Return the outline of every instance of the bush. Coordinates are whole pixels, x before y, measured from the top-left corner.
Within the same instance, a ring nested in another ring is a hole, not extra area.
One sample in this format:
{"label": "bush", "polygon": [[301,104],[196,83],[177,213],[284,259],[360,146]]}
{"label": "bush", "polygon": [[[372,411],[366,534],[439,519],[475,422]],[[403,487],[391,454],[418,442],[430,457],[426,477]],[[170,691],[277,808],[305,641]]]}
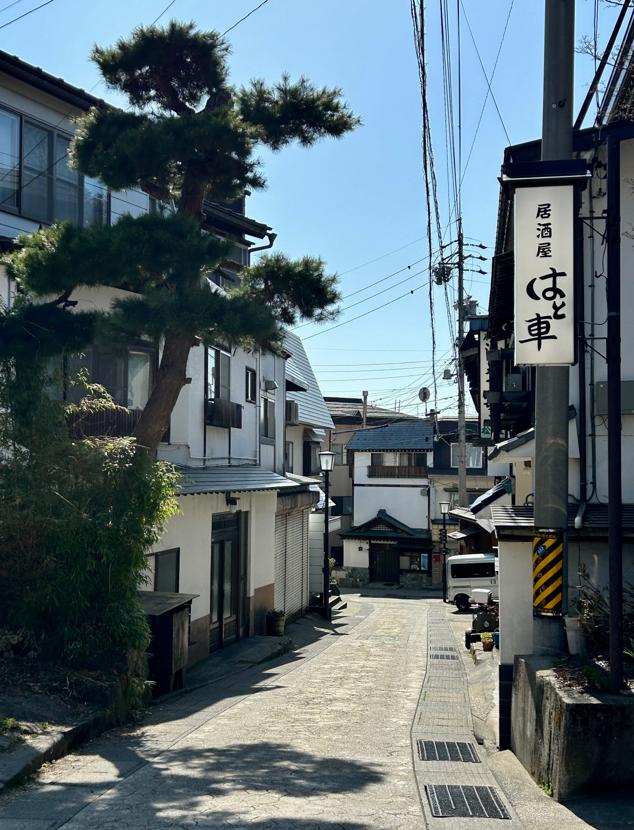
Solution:
{"label": "bush", "polygon": [[[609,641],[609,604],[604,593],[592,583],[586,569],[582,568],[580,575],[581,582],[577,602],[580,625],[585,634],[587,649],[592,655],[604,652],[608,649]],[[634,639],[634,584],[625,582],[623,593],[623,634],[625,643]]]}
{"label": "bush", "polygon": [[[126,671],[126,655],[132,649],[145,649],[150,634],[136,594],[144,579],[146,551],[159,539],[164,522],[177,510],[173,494],[177,478],[172,468],[137,451],[132,438],[71,440],[67,423],[68,407],[62,402],[51,399],[51,378],[45,367],[34,360],[17,362],[8,360],[0,361],[0,591],[0,627],[31,633],[44,657],[60,658],[71,665]],[[82,406],[115,406],[105,391],[92,385]]]}

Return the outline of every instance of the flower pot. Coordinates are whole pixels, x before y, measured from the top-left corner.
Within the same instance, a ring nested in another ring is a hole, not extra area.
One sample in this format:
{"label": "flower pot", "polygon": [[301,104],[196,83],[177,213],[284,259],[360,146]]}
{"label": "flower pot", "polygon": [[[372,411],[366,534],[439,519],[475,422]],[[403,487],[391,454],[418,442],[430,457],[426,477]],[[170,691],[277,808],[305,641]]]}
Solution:
{"label": "flower pot", "polygon": [[482,644],[482,650],[486,652],[490,652],[493,651],[494,646],[494,642],[492,638],[486,638],[488,639],[483,639],[481,640]]}
{"label": "flower pot", "polygon": [[272,636],[283,636],[285,627],[285,612],[273,611],[266,614],[266,623],[267,635]]}
{"label": "flower pot", "polygon": [[576,617],[565,617],[564,619],[568,650],[571,655],[581,655],[585,654],[585,637],[578,618]]}

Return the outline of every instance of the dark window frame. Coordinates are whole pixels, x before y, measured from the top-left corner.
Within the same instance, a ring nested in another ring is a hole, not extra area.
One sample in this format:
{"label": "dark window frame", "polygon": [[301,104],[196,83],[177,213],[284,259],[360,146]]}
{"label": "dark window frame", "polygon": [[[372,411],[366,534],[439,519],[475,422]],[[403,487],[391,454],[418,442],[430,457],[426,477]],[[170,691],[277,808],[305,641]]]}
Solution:
{"label": "dark window frame", "polygon": [[[90,382],[101,384],[112,395],[114,402],[121,406],[128,408],[129,376],[129,361],[131,353],[140,352],[147,354],[150,359],[150,378],[148,394],[148,401],[155,383],[158,366],[158,350],[156,346],[146,342],[136,341],[128,344],[126,350],[121,352],[107,352],[98,350],[94,344],[87,345],[83,352],[87,366],[77,368],[87,368]],[[106,365],[109,359],[123,360],[122,389],[125,395],[125,399],[120,395],[116,395],[103,381],[103,377],[95,374],[95,365]],[[63,399],[69,401],[76,400],[70,385],[70,372],[69,361],[75,355],[66,355],[63,359]],[[147,403],[137,409],[143,409]]]}
{"label": "dark window frame", "polygon": [[271,399],[262,395],[261,401],[260,414],[260,438],[270,442],[275,442],[276,423],[275,412],[275,399]]}
{"label": "dark window frame", "polygon": [[155,591],[159,590],[158,585],[160,577],[160,558],[170,556],[176,555],[176,568],[175,572],[176,576],[176,582],[174,590],[170,592],[178,593],[180,588],[180,547],[154,552],[154,581],[153,583]]}
{"label": "dark window frame", "polygon": [[[431,558],[428,552],[422,551],[404,551],[399,553],[399,567],[401,573],[414,573],[431,574]],[[401,557],[408,557],[410,561],[410,568],[405,568],[401,567]],[[426,567],[422,567],[421,562],[421,557],[426,556],[427,562]],[[416,567],[412,567],[412,562],[415,562]]]}
{"label": "dark window frame", "polygon": [[[59,128],[4,104],[0,104],[0,110],[18,119],[19,123],[18,159],[17,168],[17,206],[11,206],[6,202],[0,206],[1,210],[37,223],[52,224],[57,220],[55,214],[55,198],[56,166],[60,159],[56,159],[57,136],[65,141],[72,141],[73,134]],[[47,160],[45,170],[40,174],[47,180],[47,189],[48,209],[45,215],[37,216],[22,209],[25,173],[24,138],[25,125],[30,125],[47,133]],[[86,179],[92,182],[91,178],[77,172],[78,226],[85,226],[85,213]],[[103,224],[108,225],[111,219],[110,202],[110,190],[99,182],[105,193]]]}
{"label": "dark window frame", "polygon": [[286,472],[294,473],[294,445],[292,441],[285,441],[284,462],[284,467]]}
{"label": "dark window frame", "polygon": [[[231,355],[228,349],[217,346],[209,346],[206,351],[205,372],[205,394],[208,401],[219,400],[231,401]],[[211,375],[211,363],[213,359],[213,388],[210,383]]]}
{"label": "dark window frame", "polygon": [[245,402],[257,403],[257,374],[256,370],[250,367],[245,367]]}

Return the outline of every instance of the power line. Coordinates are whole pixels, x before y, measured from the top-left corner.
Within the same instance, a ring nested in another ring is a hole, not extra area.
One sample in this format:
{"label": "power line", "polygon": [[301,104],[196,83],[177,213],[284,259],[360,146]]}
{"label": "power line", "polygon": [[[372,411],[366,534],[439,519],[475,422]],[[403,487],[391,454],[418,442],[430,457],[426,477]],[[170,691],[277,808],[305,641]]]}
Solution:
{"label": "power line", "polygon": [[12,7],[19,4],[20,3],[25,1],[23,0],[13,0],[13,2],[9,3],[1,8],[0,9],[0,13],[2,13]]}
{"label": "power line", "polygon": [[493,101],[500,121],[505,133],[508,144],[511,145],[511,140],[496,99],[492,89],[490,81],[485,68],[472,30],[462,0],[458,0],[463,13],[476,54],[481,68],[488,86],[491,97]]}
{"label": "power line", "polygon": [[152,21],[151,26],[154,26],[163,15],[175,4],[176,0],[171,0],[171,1],[156,18]]}
{"label": "power line", "polygon": [[53,0],[45,0],[47,1],[38,6],[33,8],[28,11],[1,25],[0,26],[0,30],[5,28],[11,25],[11,24],[20,20],[44,7],[49,5],[55,1]]}
{"label": "power line", "polygon": [[422,241],[425,237],[418,237],[418,238],[386,253],[357,265],[340,273],[339,276],[344,276],[355,271],[388,257],[418,242]]}
{"label": "power line", "polygon": [[262,0],[262,2],[237,21],[221,34],[224,36],[234,29],[262,7],[270,0]]}

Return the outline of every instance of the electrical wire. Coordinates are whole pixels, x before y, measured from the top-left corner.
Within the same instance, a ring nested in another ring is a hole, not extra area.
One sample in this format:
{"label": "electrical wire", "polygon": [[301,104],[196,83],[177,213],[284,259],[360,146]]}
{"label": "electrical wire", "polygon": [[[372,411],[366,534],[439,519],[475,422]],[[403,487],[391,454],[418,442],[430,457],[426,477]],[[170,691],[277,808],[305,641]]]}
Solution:
{"label": "electrical wire", "polygon": [[423,240],[426,237],[422,236],[410,242],[379,256],[364,262],[344,271],[340,272],[339,276],[344,276],[355,271],[388,257],[406,248]]}
{"label": "electrical wire", "polygon": [[4,6],[0,8],[0,13],[2,13],[7,10],[22,2],[24,2],[24,0],[13,0],[13,2],[11,2]]}
{"label": "electrical wire", "polygon": [[53,0],[48,0],[38,6],[31,9],[24,13],[1,25],[0,26],[0,30],[5,28],[18,21],[26,17],[44,7],[49,5],[55,1]]}
{"label": "electrical wire", "polygon": [[262,2],[237,21],[231,26],[222,33],[223,37],[234,29],[252,15],[265,5],[270,0],[262,0]]}
{"label": "electrical wire", "polygon": [[171,1],[160,13],[152,22],[150,25],[153,26],[157,23],[164,14],[175,4],[176,0],[171,0]]}

